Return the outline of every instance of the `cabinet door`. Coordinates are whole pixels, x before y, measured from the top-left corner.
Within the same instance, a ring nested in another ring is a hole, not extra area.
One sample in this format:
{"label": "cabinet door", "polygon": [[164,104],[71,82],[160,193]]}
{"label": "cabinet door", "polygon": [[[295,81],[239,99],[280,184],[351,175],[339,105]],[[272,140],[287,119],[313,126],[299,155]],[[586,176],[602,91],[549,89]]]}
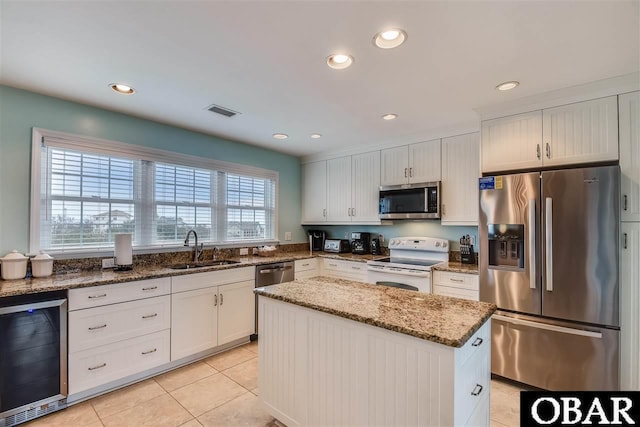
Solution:
{"label": "cabinet door", "polygon": [[478,207],[479,203],[478,192],[479,162],[479,132],[442,139],[442,193],[441,197],[442,205],[442,225],[478,225]]}
{"label": "cabinet door", "polygon": [[332,222],[347,222],[351,221],[351,189],[352,185],[351,180],[351,156],[347,156],[327,161],[327,221]]}
{"label": "cabinet door", "polygon": [[621,348],[620,363],[620,390],[640,390],[640,343],[640,223],[621,223],[622,236],[621,241],[622,246],[620,260],[620,294],[621,304],[620,319],[621,325],[620,338]]}
{"label": "cabinet door", "polygon": [[544,150],[543,165],[550,166],[618,160],[617,96],[604,98],[562,106],[543,110],[543,130]]}
{"label": "cabinet door", "polygon": [[324,161],[309,163],[302,165],[302,222],[310,224],[322,223],[326,221],[327,176],[327,164],[325,160]]}
{"label": "cabinet door", "polygon": [[255,281],[245,281],[242,282],[219,286],[218,326],[218,345],[222,345],[237,339],[247,337],[255,332],[255,297],[253,291],[255,287]]}
{"label": "cabinet door", "polygon": [[217,346],[217,337],[218,287],[210,287],[202,289],[172,294],[171,345],[171,360],[173,361]]}
{"label": "cabinet door", "polygon": [[409,145],[409,169],[408,174],[410,183],[432,182],[441,180],[441,142],[438,138],[437,140],[428,141]]}
{"label": "cabinet door", "polygon": [[482,162],[481,172],[487,173],[538,167],[542,166],[542,111],[534,111],[527,113],[484,121],[481,128],[482,138],[481,150]]}
{"label": "cabinet door", "polygon": [[640,221],[640,91],[630,93],[619,96],[619,126],[620,148],[621,188],[621,201],[622,205],[621,214],[622,221]]}
{"label": "cabinet door", "polygon": [[381,186],[392,185],[398,185],[407,183],[408,181],[409,166],[408,161],[409,157],[408,152],[408,146],[403,146],[399,147],[387,149],[381,151]]}
{"label": "cabinet door", "polygon": [[378,211],[380,179],[380,151],[373,152],[352,156],[352,192],[352,222],[380,222]]}

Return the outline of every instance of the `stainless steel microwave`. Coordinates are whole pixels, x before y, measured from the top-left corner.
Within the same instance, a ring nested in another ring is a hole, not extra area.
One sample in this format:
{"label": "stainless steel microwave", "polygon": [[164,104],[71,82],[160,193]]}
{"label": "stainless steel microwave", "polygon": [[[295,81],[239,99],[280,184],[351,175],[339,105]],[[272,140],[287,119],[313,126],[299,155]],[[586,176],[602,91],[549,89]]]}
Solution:
{"label": "stainless steel microwave", "polygon": [[381,219],[436,219],[440,218],[440,195],[441,183],[439,182],[433,182],[386,186],[380,187],[379,198],[379,214]]}

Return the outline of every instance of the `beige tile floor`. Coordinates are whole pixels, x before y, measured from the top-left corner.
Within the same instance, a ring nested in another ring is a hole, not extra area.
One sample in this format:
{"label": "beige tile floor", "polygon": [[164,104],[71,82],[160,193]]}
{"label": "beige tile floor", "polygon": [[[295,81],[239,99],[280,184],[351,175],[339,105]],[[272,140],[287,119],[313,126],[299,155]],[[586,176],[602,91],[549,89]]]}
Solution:
{"label": "beige tile floor", "polygon": [[[31,427],[102,427],[151,426],[157,427],[242,426],[275,426],[275,420],[263,410],[257,397],[257,343],[254,342],[110,393],[70,407],[64,410],[33,421],[25,425]],[[519,419],[519,389],[509,384],[493,380],[492,384],[491,405],[491,427],[517,426]]]}

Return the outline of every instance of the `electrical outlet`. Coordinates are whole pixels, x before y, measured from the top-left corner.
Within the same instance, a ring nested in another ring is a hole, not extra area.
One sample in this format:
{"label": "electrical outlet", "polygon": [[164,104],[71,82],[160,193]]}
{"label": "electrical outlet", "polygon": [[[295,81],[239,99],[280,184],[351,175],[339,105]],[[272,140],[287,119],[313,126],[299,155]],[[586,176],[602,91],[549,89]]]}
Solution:
{"label": "electrical outlet", "polygon": [[114,258],[106,258],[102,259],[102,267],[103,269],[114,268],[115,266],[115,262]]}
{"label": "electrical outlet", "polygon": [[240,256],[246,255],[244,256],[248,255],[248,248],[240,248],[239,252]]}
{"label": "electrical outlet", "polygon": [[384,235],[380,234],[379,234],[378,238],[379,238],[380,243],[384,243]]}
{"label": "electrical outlet", "polygon": [[292,233],[290,232],[285,232],[285,241],[291,241],[292,239]]}

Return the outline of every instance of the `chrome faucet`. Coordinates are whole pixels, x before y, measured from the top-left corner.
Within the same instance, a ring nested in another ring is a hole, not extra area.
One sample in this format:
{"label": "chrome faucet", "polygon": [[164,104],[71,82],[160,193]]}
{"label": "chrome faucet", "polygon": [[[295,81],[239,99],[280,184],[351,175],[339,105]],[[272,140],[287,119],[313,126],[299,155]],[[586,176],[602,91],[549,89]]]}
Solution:
{"label": "chrome faucet", "polygon": [[192,232],[195,238],[194,254],[193,263],[198,262],[198,260],[203,250],[203,244],[198,245],[198,237],[196,232],[194,229],[190,229],[187,233],[184,241],[184,245],[185,247],[189,247],[189,241],[190,235]]}

